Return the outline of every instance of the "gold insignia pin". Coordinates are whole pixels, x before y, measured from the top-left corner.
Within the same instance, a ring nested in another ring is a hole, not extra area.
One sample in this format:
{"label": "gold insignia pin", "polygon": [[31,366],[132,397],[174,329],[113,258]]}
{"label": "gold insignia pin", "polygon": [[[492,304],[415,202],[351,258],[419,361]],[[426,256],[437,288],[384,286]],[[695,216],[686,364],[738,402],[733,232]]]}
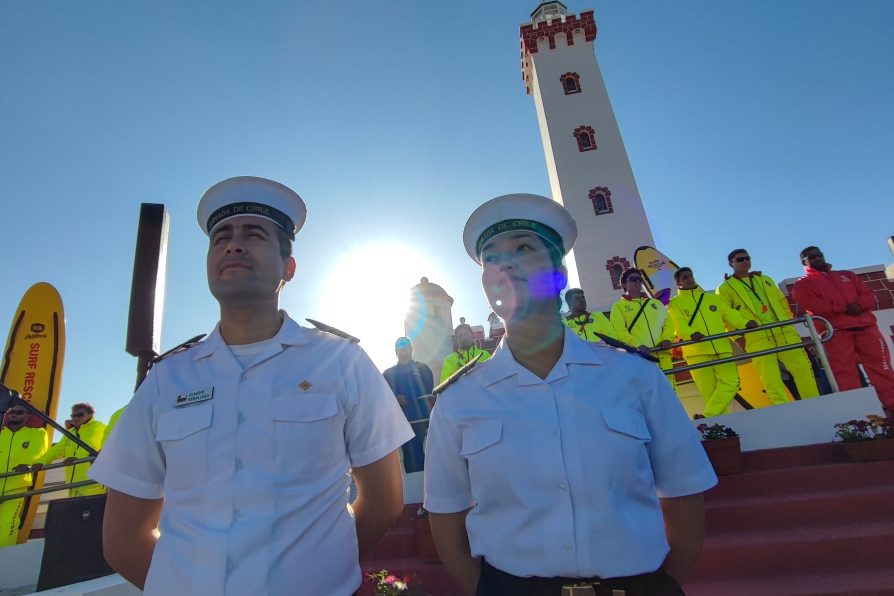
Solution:
{"label": "gold insignia pin", "polygon": [[309,389],[312,385],[313,384],[306,380],[304,380],[299,384],[299,388],[305,391]]}

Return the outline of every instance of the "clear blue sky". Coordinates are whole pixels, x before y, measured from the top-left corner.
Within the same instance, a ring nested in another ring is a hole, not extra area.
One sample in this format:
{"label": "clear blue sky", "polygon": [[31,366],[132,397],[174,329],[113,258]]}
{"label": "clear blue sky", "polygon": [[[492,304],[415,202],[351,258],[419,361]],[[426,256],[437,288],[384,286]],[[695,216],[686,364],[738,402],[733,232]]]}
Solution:
{"label": "clear blue sky", "polygon": [[[0,324],[6,330],[22,293],[37,280],[54,283],[64,298],[69,333],[60,414],[81,399],[95,403],[103,420],[131,397],[136,362],[123,351],[139,203],[165,202],[172,217],[163,348],[214,327],[217,306],[208,293],[204,269],[205,240],[194,219],[200,193],[221,178],[247,174],[274,178],[295,188],[309,204],[308,222],[295,244],[299,275],[284,292],[282,303],[296,319],[314,317],[356,334],[381,367],[389,365],[402,322],[377,313],[398,302],[424,274],[455,297],[454,317],[482,323],[487,314],[477,270],[461,248],[461,231],[468,214],[488,198],[509,192],[550,193],[533,102],[524,92],[519,69],[518,25],[526,20],[536,1],[439,2],[152,1],[8,0],[0,4],[0,245],[3,249]],[[892,262],[884,240],[893,233],[894,163],[894,3],[884,0],[701,1],[569,2],[569,11],[596,8],[597,54],[659,248],[682,264],[691,264],[704,287],[714,287],[727,269],[725,255],[733,246],[748,246],[758,267],[778,279],[799,275],[798,250],[818,243],[838,268]],[[371,335],[372,320],[388,331]]]}

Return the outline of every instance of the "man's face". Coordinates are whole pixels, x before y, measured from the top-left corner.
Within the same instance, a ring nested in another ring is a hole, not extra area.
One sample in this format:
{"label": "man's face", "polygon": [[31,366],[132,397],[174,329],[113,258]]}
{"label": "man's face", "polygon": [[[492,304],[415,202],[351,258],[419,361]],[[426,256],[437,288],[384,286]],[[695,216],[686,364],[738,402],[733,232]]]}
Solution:
{"label": "man's face", "polygon": [[811,249],[805,254],[803,262],[806,265],[814,269],[821,270],[825,270],[826,264],[823,252],[819,249]]}
{"label": "man's face", "polygon": [[461,349],[465,350],[471,347],[473,343],[473,334],[467,327],[462,327],[457,330],[455,334],[458,347]]}
{"label": "man's face", "polygon": [[515,321],[545,309],[555,310],[558,293],[561,288],[556,278],[564,275],[564,271],[557,271],[551,260],[549,249],[542,238],[529,232],[504,233],[491,239],[483,248],[481,256],[482,268],[482,285],[492,309],[505,321]]}
{"label": "man's face", "polygon": [[74,427],[78,428],[89,421],[94,416],[90,412],[83,408],[73,408],[71,414],[71,420]]}
{"label": "man's face", "polygon": [[735,274],[739,276],[743,276],[747,275],[751,267],[751,256],[746,252],[735,253],[730,261],[730,264]]}
{"label": "man's face", "polygon": [[638,296],[641,294],[643,281],[642,277],[640,273],[632,273],[627,276],[624,286],[626,293],[630,296]]}
{"label": "man's face", "polygon": [[22,426],[26,422],[28,415],[26,409],[20,406],[15,406],[7,410],[7,414],[9,425],[12,429],[16,430]]}
{"label": "man's face", "polygon": [[280,247],[275,224],[267,219],[249,216],[239,216],[228,219],[215,228],[211,236],[207,258],[207,271],[209,287],[212,293],[219,302],[251,302],[258,299],[274,298],[284,281],[289,281],[294,274],[295,262],[291,257],[283,259],[280,253]]}
{"label": "man's face", "polygon": [[583,292],[575,292],[571,294],[569,307],[573,314],[580,314],[586,311],[587,305],[585,295]]}
{"label": "man's face", "polygon": [[405,345],[407,346],[396,347],[395,350],[398,360],[398,361],[403,363],[408,362],[412,360],[412,345]]}
{"label": "man's face", "polygon": [[678,276],[677,283],[678,288],[686,290],[696,289],[697,285],[695,281],[693,273],[690,271],[685,271]]}

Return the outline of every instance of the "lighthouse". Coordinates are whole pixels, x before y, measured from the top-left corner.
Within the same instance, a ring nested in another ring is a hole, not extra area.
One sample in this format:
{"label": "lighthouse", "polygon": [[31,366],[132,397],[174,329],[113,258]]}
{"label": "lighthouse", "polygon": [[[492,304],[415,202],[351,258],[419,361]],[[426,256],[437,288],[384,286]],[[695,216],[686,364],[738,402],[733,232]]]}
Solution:
{"label": "lighthouse", "polygon": [[553,199],[566,207],[577,222],[579,234],[574,249],[568,258],[569,284],[584,289],[590,310],[608,311],[621,294],[620,275],[633,265],[633,254],[641,246],[654,246],[653,238],[621,135],[595,55],[596,24],[592,10],[570,15],[565,5],[557,1],[541,3],[531,15],[531,21],[520,26],[522,72],[526,92],[533,96],[542,139]]}

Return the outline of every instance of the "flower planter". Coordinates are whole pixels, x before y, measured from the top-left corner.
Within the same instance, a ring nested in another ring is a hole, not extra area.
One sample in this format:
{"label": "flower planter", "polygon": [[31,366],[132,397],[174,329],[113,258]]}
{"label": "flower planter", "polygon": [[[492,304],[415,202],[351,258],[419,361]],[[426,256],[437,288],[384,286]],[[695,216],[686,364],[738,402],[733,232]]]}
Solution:
{"label": "flower planter", "polygon": [[894,459],[894,439],[876,439],[872,440],[855,442],[845,442],[841,444],[852,462],[863,462],[889,460]]}
{"label": "flower planter", "polygon": [[428,517],[423,518],[413,518],[411,522],[415,533],[418,552],[424,563],[433,564],[441,563],[434,542]]}
{"label": "flower planter", "polygon": [[717,475],[726,475],[735,474],[741,472],[743,468],[743,458],[741,450],[739,437],[732,437],[723,439],[704,440],[702,444],[712,464]]}

